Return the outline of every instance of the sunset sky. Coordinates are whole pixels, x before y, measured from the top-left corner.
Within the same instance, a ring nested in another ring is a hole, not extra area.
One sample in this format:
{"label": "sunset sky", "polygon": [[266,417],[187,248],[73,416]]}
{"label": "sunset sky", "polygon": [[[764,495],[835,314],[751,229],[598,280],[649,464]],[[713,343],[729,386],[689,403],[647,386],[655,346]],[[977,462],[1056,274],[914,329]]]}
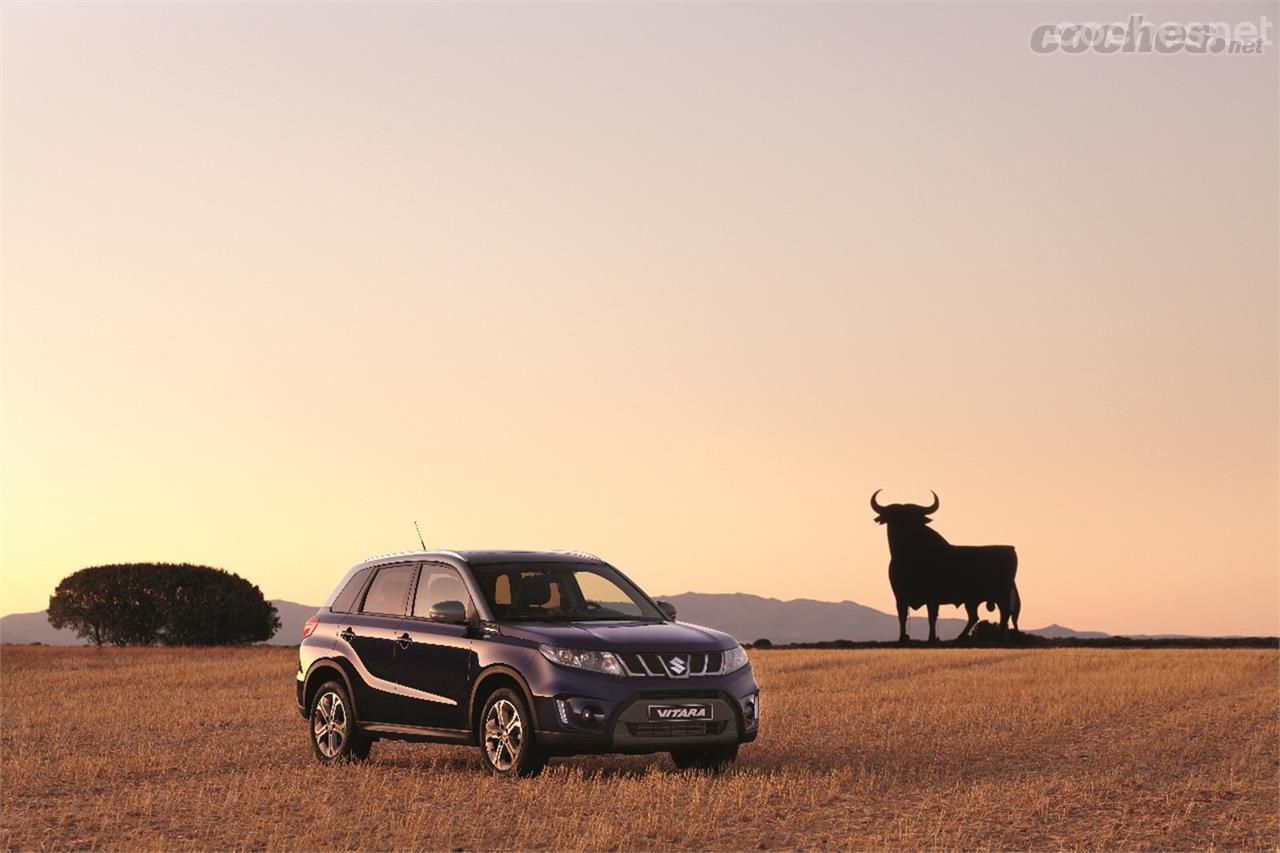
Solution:
{"label": "sunset sky", "polygon": [[1065,19],[1277,19],[1277,4],[824,3],[820,4],[5,4],[3,15],[3,230],[0,614],[43,609],[57,580],[81,566],[124,561],[192,561],[237,571],[273,597],[318,604],[353,562],[416,546],[415,519],[432,547],[574,548],[602,554],[655,595],[697,590],[854,601],[891,611],[886,537],[867,504],[877,487],[885,501],[942,501],[934,526],[954,543],[1017,545],[1024,628],[1056,623],[1100,631],[1273,634],[1280,630],[1277,554],[1277,50],[1259,56],[1034,56],[1027,41],[1036,24]]}

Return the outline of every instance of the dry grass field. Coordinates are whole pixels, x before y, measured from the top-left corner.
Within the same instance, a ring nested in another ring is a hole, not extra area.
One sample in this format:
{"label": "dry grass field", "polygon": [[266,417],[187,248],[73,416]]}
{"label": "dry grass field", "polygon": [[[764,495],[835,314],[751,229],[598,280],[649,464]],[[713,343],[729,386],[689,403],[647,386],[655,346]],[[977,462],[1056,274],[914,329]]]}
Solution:
{"label": "dry grass field", "polygon": [[752,657],[765,691],[761,740],[744,748],[737,768],[721,778],[675,772],[666,756],[567,759],[552,764],[539,779],[505,782],[482,776],[475,754],[466,748],[378,743],[368,765],[322,768],[314,762],[293,701],[294,651],[270,648],[225,650],[6,648],[0,649],[1,824],[3,849],[671,849],[975,848],[980,849],[1275,849],[1279,841],[1280,656],[1273,650],[961,650],[755,651]]}

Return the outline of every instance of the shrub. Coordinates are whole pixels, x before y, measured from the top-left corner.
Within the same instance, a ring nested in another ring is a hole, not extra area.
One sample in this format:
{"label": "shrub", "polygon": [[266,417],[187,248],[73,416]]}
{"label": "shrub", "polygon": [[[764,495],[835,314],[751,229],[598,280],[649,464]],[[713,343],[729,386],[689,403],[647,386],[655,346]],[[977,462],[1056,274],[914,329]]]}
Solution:
{"label": "shrub", "polygon": [[266,601],[258,587],[235,574],[218,569],[187,564],[112,564],[81,569],[61,581],[50,600],[47,619],[54,628],[69,627],[95,644],[132,645],[214,645],[261,642],[270,638],[280,626],[275,607]]}

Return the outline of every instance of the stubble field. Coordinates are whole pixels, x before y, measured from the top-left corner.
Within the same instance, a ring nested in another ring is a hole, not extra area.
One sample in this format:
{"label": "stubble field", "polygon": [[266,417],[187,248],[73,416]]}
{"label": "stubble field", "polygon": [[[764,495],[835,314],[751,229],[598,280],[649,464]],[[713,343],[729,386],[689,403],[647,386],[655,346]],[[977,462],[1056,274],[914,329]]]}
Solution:
{"label": "stubble field", "polygon": [[0,648],[0,838],[7,849],[566,849],[766,849],[953,848],[976,849],[1274,849],[1280,841],[1280,691],[1276,650],[1119,650],[1115,649],[756,651],[751,655],[764,691],[764,729],[730,773],[718,778],[675,771],[667,756],[560,759],[539,779],[508,782],[482,776],[474,749],[379,742],[367,765],[326,768],[315,764],[293,702],[294,650],[274,648],[223,650],[42,648]]}

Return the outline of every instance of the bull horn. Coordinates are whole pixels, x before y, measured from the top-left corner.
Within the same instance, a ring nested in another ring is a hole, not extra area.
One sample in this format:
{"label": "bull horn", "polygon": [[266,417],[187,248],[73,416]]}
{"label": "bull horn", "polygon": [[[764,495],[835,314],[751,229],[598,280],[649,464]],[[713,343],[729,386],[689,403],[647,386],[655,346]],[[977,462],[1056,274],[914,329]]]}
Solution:
{"label": "bull horn", "polygon": [[877,489],[871,497],[870,506],[878,514],[882,513],[884,508],[877,503],[876,496],[883,490]]}
{"label": "bull horn", "polygon": [[924,514],[928,515],[936,512],[940,505],[939,497],[931,489],[931,493],[933,496],[933,504],[924,510]]}

